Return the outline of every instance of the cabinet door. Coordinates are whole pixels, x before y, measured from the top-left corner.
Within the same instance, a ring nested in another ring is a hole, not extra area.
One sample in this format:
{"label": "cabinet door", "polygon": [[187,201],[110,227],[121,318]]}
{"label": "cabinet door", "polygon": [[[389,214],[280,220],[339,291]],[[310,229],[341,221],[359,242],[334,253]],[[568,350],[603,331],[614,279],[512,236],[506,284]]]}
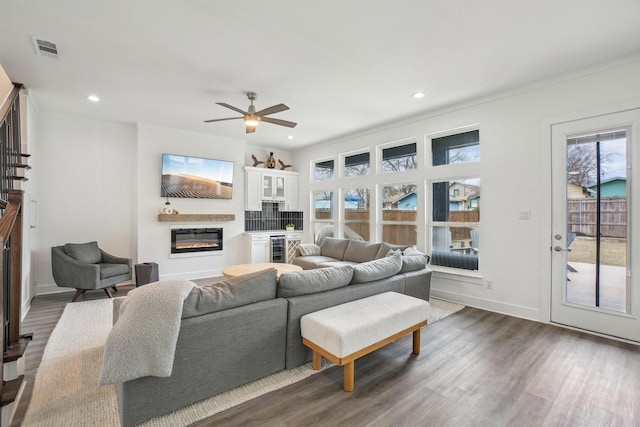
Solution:
{"label": "cabinet door", "polygon": [[270,257],[269,242],[270,244],[269,236],[253,236],[251,240],[251,263],[261,263],[270,262]]}
{"label": "cabinet door", "polygon": [[286,189],[285,208],[286,211],[300,211],[298,193],[298,175],[288,175],[286,178],[286,184],[285,191]]}
{"label": "cabinet door", "polygon": [[274,176],[270,174],[262,174],[262,199],[268,201],[273,200],[274,194],[274,187],[275,183],[274,180]]}
{"label": "cabinet door", "polygon": [[262,208],[261,204],[260,183],[261,176],[260,172],[252,171],[247,171],[245,179],[245,209],[248,211],[260,211]]}
{"label": "cabinet door", "polygon": [[274,199],[278,201],[285,201],[286,195],[285,188],[285,177],[283,176],[275,175]]}

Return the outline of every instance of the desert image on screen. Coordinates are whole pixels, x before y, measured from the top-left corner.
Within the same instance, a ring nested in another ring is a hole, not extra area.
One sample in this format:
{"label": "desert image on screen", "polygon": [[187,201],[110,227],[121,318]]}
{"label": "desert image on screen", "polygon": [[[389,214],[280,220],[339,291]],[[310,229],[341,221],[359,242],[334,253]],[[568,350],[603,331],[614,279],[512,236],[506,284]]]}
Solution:
{"label": "desert image on screen", "polygon": [[163,174],[162,177],[162,197],[200,198],[232,199],[232,184],[201,177],[190,175]]}

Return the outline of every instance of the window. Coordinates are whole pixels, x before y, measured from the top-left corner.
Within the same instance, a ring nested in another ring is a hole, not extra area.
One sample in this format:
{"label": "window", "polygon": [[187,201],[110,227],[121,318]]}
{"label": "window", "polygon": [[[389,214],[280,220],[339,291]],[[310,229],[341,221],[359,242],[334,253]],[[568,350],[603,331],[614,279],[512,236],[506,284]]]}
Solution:
{"label": "window", "polygon": [[325,160],[327,161],[316,162],[314,169],[314,178],[315,182],[330,181],[334,179],[334,160]]}
{"label": "window", "polygon": [[478,270],[478,255],[480,250],[479,235],[480,209],[480,178],[468,178],[449,181],[432,182],[431,249],[431,264],[471,270]]}
{"label": "window", "polygon": [[382,198],[382,240],[390,244],[407,245],[415,246],[417,242],[417,187],[415,183],[406,183],[404,184],[386,185],[381,188]]}
{"label": "window", "polygon": [[407,170],[416,169],[417,165],[417,144],[415,142],[382,149],[381,173],[399,172]]}
{"label": "window", "polygon": [[329,191],[313,192],[314,208],[314,216],[313,220],[314,224],[314,231],[315,241],[317,244],[321,244],[325,237],[333,237],[334,219],[334,215],[333,192]]}
{"label": "window", "polygon": [[468,132],[436,138],[432,138],[432,162],[433,166],[465,163],[479,161],[480,157],[479,146],[479,131],[476,130]]}
{"label": "window", "polygon": [[364,187],[359,189],[348,189],[344,191],[344,224],[343,226],[345,237],[350,238],[361,238],[366,241],[370,241],[370,203],[369,190]]}
{"label": "window", "polygon": [[370,152],[360,153],[361,154],[349,155],[344,157],[344,177],[349,178],[359,176],[366,176],[370,174]]}

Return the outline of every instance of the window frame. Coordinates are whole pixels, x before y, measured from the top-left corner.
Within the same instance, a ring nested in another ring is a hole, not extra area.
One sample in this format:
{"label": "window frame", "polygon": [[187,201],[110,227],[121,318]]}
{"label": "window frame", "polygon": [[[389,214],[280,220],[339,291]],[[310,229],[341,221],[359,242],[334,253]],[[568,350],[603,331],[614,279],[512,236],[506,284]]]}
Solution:
{"label": "window frame", "polygon": [[[392,142],[380,144],[376,146],[376,174],[383,176],[390,176],[394,173],[398,173],[400,174],[414,172],[420,170],[419,146],[418,137],[412,137]],[[415,167],[410,169],[405,169],[401,171],[383,171],[382,167],[384,160],[384,150],[390,149],[403,146],[412,144],[416,144],[415,157]]]}

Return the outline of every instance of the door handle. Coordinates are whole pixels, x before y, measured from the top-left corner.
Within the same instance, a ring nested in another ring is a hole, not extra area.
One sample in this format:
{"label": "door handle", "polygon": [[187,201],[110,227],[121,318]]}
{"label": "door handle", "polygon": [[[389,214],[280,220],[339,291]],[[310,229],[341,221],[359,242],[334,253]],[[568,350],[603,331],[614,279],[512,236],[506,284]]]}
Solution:
{"label": "door handle", "polygon": [[571,249],[564,249],[559,246],[554,246],[553,249],[554,251],[558,252],[562,251],[571,252]]}

